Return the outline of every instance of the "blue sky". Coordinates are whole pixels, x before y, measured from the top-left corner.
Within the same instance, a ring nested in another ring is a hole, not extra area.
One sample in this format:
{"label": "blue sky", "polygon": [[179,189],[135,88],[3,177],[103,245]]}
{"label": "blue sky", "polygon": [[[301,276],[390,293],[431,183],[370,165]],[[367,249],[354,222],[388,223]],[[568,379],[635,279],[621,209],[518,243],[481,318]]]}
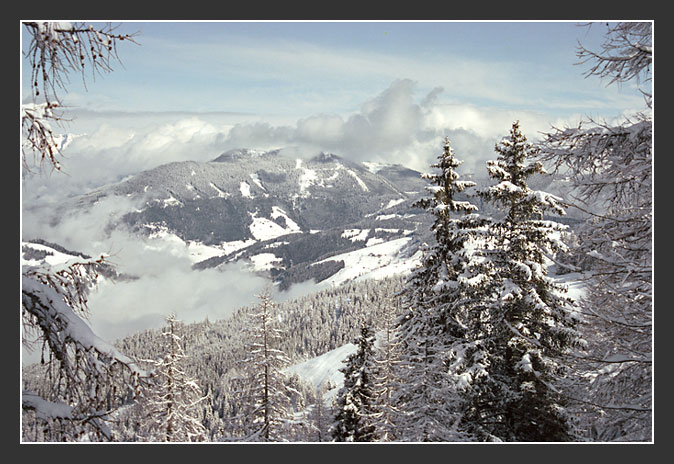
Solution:
{"label": "blue sky", "polygon": [[64,102],[100,110],[230,112],[275,115],[299,118],[318,113],[346,114],[357,110],[363,102],[384,90],[396,79],[411,79],[420,98],[436,87],[443,87],[442,100],[492,107],[533,110],[560,116],[573,111],[591,113],[622,111],[626,105],[639,104],[639,96],[630,88],[605,87],[598,79],[584,79],[581,66],[574,66],[577,41],[597,50],[604,30],[598,25],[588,28],[573,22],[439,22],[303,22],[121,23],[119,32],[140,32],[137,39],[141,46],[121,43],[118,50],[124,66],[117,65],[113,73],[89,82],[86,91],[76,76],[71,81],[68,94],[63,95]]}

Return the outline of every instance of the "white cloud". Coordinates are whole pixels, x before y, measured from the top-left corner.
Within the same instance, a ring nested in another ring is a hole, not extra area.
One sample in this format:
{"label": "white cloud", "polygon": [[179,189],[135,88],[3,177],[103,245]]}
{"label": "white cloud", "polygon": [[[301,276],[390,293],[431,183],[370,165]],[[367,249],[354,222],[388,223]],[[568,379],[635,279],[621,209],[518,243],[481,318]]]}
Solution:
{"label": "white cloud", "polygon": [[[418,170],[426,171],[441,150],[443,137],[449,136],[458,156],[466,162],[470,173],[484,169],[484,161],[495,156],[494,145],[503,137],[507,135],[513,122],[519,120],[524,131],[531,140],[539,138],[541,133],[550,129],[554,117],[531,111],[518,111],[442,101],[442,88],[436,88],[420,99],[415,97],[416,85],[412,80],[400,80],[392,83],[390,87],[362,105],[360,111],[345,117],[337,115],[318,115],[299,120],[294,128],[286,126],[282,129],[270,126],[265,138],[258,133],[246,142],[255,144],[255,140],[264,139],[267,144],[285,145],[292,144],[305,149],[299,152],[311,153],[320,150],[329,150],[353,160],[399,163]],[[557,118],[553,121],[558,123],[565,120]],[[242,138],[237,141],[245,144],[246,140]]]}
{"label": "white cloud", "polygon": [[448,134],[460,159],[464,159],[474,173],[484,168],[478,164],[494,156],[493,145],[507,134],[513,121],[519,120],[526,135],[535,140],[541,131],[548,131],[553,124],[560,125],[567,119],[575,122],[577,117],[562,118],[531,111],[479,106],[448,100],[442,88],[437,87],[425,94],[418,95],[417,82],[407,79],[393,81],[388,88],[361,104],[360,109],[350,114],[318,114],[294,120],[284,118],[269,119],[254,115],[163,113],[137,114],[76,114],[69,131],[79,135],[64,151],[63,170],[69,175],[26,176],[24,194],[29,203],[39,195],[43,197],[65,192],[76,194],[168,162],[188,160],[209,161],[230,148],[283,149],[292,156],[312,156],[321,151],[329,151],[353,160],[398,163],[423,171],[433,162],[442,146],[442,139]]}
{"label": "white cloud", "polygon": [[90,321],[94,331],[105,339],[112,340],[136,331],[157,327],[163,324],[163,317],[174,311],[185,322],[201,321],[207,316],[212,320],[222,319],[243,305],[255,304],[256,296],[264,288],[265,280],[253,274],[242,265],[234,264],[201,271],[193,271],[188,247],[183,242],[139,237],[118,223],[121,215],[138,205],[125,197],[104,198],[90,208],[73,210],[68,215],[60,215],[58,223],[54,219],[59,212],[46,208],[23,211],[23,239],[42,238],[61,245],[70,250],[83,252],[92,256],[107,255],[106,261],[115,266],[115,271],[135,279],[112,281],[105,279],[89,296]]}
{"label": "white cloud", "polygon": [[[90,298],[91,320],[93,328],[104,338],[115,339],[136,331],[155,327],[163,322],[162,318],[172,312],[185,323],[201,321],[208,317],[211,321],[226,318],[242,306],[253,305],[258,301],[256,297],[264,288],[266,281],[235,263],[221,268],[193,271],[187,261],[171,255],[161,255],[137,249],[139,256],[151,264],[146,269],[138,268],[142,273],[140,279],[129,281],[107,282],[99,286]],[[160,272],[154,273],[152,268],[158,268],[160,263],[163,267]]]}
{"label": "white cloud", "polygon": [[299,140],[313,141],[317,145],[332,146],[337,144],[344,138],[344,121],[341,116],[332,114],[321,114],[298,120],[295,134],[295,138]]}
{"label": "white cloud", "polygon": [[161,151],[165,152],[170,151],[173,145],[180,147],[189,145],[198,146],[210,143],[217,134],[222,133],[222,128],[219,129],[209,123],[204,121],[197,117],[188,117],[190,118],[181,119],[174,123],[169,123],[161,125],[154,130],[145,135],[139,142],[138,151],[143,152],[155,153]]}
{"label": "white cloud", "polygon": [[234,121],[247,120],[234,115],[210,115],[198,116],[186,114],[114,114],[93,114],[85,112],[75,113],[73,122],[59,131],[77,135],[64,150],[61,162],[64,172],[46,175],[38,170],[23,175],[24,193],[24,202],[31,203],[40,195],[76,195],[109,183],[116,182],[127,176],[170,162],[188,160],[207,161],[216,157],[222,152],[222,141],[226,139]]}

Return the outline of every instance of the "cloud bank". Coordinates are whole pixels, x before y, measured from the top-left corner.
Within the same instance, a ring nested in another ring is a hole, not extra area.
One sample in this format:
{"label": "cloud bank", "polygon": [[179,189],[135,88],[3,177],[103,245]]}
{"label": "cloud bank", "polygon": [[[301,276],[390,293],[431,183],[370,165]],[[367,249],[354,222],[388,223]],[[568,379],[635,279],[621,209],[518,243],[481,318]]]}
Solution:
{"label": "cloud bank", "polygon": [[417,96],[415,82],[408,79],[395,81],[380,94],[362,104],[359,111],[351,115],[319,114],[300,119],[293,125],[274,126],[266,123],[236,124],[222,140],[228,147],[281,148],[297,156],[310,156],[320,151],[329,151],[354,161],[373,161],[403,165],[424,172],[441,152],[444,137],[449,136],[459,158],[464,160],[466,172],[477,173],[484,168],[484,161],[495,156],[493,148],[500,138],[507,135],[513,122],[518,119],[531,140],[550,129],[550,117],[531,111],[514,111],[497,108],[480,108],[470,105],[442,101],[443,89],[438,86],[425,95]]}
{"label": "cloud bank", "polygon": [[210,320],[223,319],[242,306],[256,304],[256,294],[260,294],[266,284],[264,279],[253,274],[242,264],[232,264],[202,271],[193,271],[186,244],[176,241],[139,237],[117,223],[124,213],[138,206],[126,198],[104,198],[90,209],[74,211],[55,222],[50,208],[33,209],[29,214],[24,214],[23,232],[25,239],[42,238],[59,244],[70,250],[83,252],[92,256],[107,254],[106,261],[115,266],[116,272],[132,278],[112,281],[104,278],[91,293],[89,298],[90,322],[94,331],[105,339],[113,340],[137,331],[162,326],[166,315],[172,312],[185,322],[201,321],[208,316]]}
{"label": "cloud bank", "polygon": [[499,108],[479,107],[444,99],[444,90],[438,87],[423,95],[417,95],[416,83],[408,78],[393,82],[379,94],[361,104],[359,110],[350,114],[316,114],[294,120],[233,113],[112,113],[73,112],[74,121],[63,129],[70,134],[63,151],[65,158],[62,163],[67,175],[27,175],[24,179],[24,197],[30,202],[59,195],[75,195],[165,163],[184,160],[207,161],[232,148],[281,149],[290,156],[309,157],[323,151],[328,151],[354,161],[372,161],[404,165],[424,172],[441,151],[444,137],[449,136],[458,158],[464,160],[464,172],[479,174],[484,171],[484,161],[495,156],[493,147],[509,130],[513,121],[519,120],[526,135],[533,140],[553,125],[577,120],[581,115],[571,116],[564,121],[531,111],[516,111]]}

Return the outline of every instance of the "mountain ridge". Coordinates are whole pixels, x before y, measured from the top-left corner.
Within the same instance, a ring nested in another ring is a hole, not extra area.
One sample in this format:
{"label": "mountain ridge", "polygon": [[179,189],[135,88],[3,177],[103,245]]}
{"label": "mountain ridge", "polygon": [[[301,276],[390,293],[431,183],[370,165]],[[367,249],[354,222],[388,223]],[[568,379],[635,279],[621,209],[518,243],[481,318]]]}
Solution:
{"label": "mountain ridge", "polygon": [[[201,270],[240,260],[247,260],[255,271],[264,272],[283,287],[307,280],[325,281],[341,269],[339,261],[325,262],[329,258],[379,243],[428,232],[430,220],[412,205],[426,184],[419,173],[399,165],[375,165],[348,161],[333,153],[322,152],[308,159],[287,157],[278,150],[264,151],[245,149],[229,150],[208,162],[189,161],[171,162],[139,173],[118,183],[106,186],[79,198],[78,207],[87,208],[109,196],[133,199],[140,206],[124,213],[120,224],[128,226],[136,233],[151,238],[173,238],[195,249],[194,270]],[[354,229],[363,236],[361,241],[347,235]],[[412,256],[414,251],[405,250],[406,256]],[[417,247],[418,240],[410,243]]]}

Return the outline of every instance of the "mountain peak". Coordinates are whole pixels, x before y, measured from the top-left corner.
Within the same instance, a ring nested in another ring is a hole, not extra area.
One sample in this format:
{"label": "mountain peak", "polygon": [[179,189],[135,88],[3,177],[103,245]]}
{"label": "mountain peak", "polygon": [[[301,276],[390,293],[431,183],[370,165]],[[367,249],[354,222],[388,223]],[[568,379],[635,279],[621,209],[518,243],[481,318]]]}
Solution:
{"label": "mountain peak", "polygon": [[274,156],[279,154],[280,149],[269,150],[267,151],[243,148],[238,148],[234,149],[231,149],[223,153],[219,156],[210,162],[229,162],[238,161],[246,158],[261,157]]}
{"label": "mountain peak", "polygon": [[335,154],[331,153],[322,152],[317,155],[310,160],[316,162],[320,163],[324,163],[336,161],[337,162],[342,161],[341,157]]}

